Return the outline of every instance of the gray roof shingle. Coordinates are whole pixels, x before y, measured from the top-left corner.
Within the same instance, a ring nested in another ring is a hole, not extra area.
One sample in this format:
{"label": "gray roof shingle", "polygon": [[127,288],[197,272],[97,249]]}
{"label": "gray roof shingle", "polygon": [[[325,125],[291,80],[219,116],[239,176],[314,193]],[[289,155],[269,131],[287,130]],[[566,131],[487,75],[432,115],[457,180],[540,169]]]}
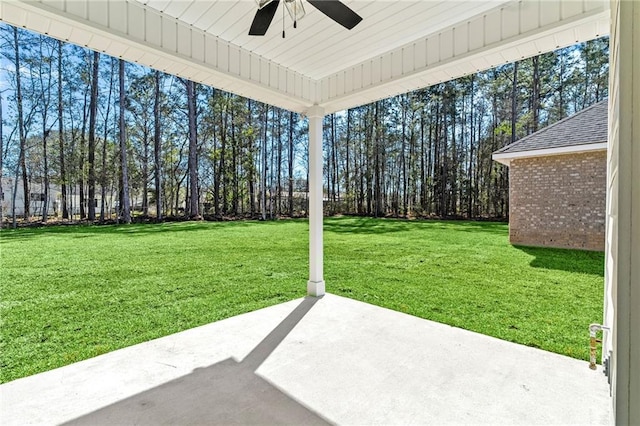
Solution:
{"label": "gray roof shingle", "polygon": [[498,150],[493,154],[503,154],[539,150],[598,143],[606,143],[608,139],[608,100],[603,100],[571,116],[561,120]]}

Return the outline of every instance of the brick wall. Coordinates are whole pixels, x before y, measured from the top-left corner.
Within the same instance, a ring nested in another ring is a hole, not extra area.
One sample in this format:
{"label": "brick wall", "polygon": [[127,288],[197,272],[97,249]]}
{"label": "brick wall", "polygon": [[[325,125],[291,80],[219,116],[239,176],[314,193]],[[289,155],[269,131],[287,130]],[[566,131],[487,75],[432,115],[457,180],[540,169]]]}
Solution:
{"label": "brick wall", "polygon": [[509,167],[510,189],[510,242],[514,244],[595,250],[604,250],[605,238],[606,172],[606,150],[587,153],[571,154],[512,160]]}

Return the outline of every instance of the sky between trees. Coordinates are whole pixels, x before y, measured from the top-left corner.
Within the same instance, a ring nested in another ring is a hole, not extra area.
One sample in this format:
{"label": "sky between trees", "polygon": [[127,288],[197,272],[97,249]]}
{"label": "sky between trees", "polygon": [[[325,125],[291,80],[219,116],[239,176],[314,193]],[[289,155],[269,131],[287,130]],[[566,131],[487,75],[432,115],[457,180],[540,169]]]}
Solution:
{"label": "sky between trees", "polygon": [[[103,221],[117,218],[128,222],[130,215],[205,217],[275,217],[307,214],[307,122],[297,114],[133,64],[123,63],[112,57],[4,24],[0,26],[0,88],[2,99],[2,178],[20,181],[21,192],[55,194],[55,207],[35,209],[27,194],[23,208],[32,219],[67,218]],[[508,168],[490,160],[492,152],[607,97],[608,83],[608,38],[604,37],[363,106],[327,116],[324,125],[324,187],[326,212],[378,216],[419,216],[505,219],[508,215]],[[4,205],[13,193],[4,185]]]}

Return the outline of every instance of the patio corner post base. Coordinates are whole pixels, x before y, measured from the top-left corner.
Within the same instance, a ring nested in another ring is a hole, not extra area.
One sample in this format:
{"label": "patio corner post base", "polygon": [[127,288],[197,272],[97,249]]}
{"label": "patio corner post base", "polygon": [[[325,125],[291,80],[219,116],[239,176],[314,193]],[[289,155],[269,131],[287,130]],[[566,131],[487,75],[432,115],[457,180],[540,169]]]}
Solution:
{"label": "patio corner post base", "polygon": [[310,296],[317,297],[321,297],[325,295],[325,281],[314,282],[309,280],[307,283],[307,294]]}

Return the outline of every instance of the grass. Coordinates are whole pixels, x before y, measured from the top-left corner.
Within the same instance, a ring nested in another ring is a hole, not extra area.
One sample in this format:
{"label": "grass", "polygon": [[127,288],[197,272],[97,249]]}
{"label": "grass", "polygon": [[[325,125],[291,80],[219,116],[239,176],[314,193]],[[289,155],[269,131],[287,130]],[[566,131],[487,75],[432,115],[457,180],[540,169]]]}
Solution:
{"label": "grass", "polygon": [[[300,220],[273,222],[177,223],[156,225],[106,226],[70,226],[4,231],[0,234],[0,382],[6,382],[189,328],[304,296],[307,276],[307,222]],[[506,224],[434,221],[420,222],[358,218],[332,218],[325,221],[325,278],[329,292],[500,338],[587,360],[588,323],[602,321],[604,257],[602,253],[509,246]]]}

